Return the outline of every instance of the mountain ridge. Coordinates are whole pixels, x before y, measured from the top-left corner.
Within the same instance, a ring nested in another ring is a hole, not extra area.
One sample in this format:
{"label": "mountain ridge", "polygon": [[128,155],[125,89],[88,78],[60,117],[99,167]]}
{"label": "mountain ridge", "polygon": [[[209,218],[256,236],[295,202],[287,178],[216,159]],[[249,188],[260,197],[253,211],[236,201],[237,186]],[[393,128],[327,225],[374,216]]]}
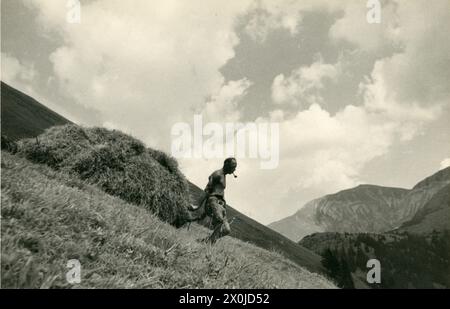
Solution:
{"label": "mountain ridge", "polygon": [[450,184],[447,185],[440,189],[414,216],[411,220],[404,222],[398,231],[402,232],[405,231],[411,233],[425,233],[435,231],[450,230]]}
{"label": "mountain ridge", "polygon": [[267,225],[296,242],[308,234],[320,232],[370,232],[375,233],[384,232],[398,228],[405,222],[409,220],[444,186],[450,182],[450,166],[433,174],[420,181],[411,189],[364,184],[320,197],[309,202],[292,215]]}

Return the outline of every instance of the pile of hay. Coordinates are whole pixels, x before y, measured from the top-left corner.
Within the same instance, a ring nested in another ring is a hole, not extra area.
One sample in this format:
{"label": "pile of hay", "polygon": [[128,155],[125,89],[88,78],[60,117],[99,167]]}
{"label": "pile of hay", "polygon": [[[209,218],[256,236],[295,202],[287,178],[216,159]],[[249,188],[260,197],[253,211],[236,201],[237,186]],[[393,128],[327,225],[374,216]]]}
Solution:
{"label": "pile of hay", "polygon": [[70,125],[51,127],[36,138],[20,140],[18,153],[32,162],[46,164],[54,169],[68,172],[91,184],[98,186],[107,193],[121,198],[129,202],[146,208],[163,220],[178,227],[186,222],[189,193],[187,182],[183,174],[179,171],[177,161],[162,152],[144,147],[143,143],[136,139],[119,131],[100,128],[85,128],[70,124]]}
{"label": "pile of hay", "polygon": [[5,135],[1,135],[1,150],[4,150],[13,153],[17,152],[17,143]]}

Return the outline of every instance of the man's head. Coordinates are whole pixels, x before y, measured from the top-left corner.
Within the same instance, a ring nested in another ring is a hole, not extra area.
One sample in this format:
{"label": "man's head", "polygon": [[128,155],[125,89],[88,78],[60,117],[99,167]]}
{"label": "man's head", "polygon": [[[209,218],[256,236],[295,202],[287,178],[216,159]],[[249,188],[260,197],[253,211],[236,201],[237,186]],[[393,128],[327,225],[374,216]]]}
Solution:
{"label": "man's head", "polygon": [[235,171],[237,166],[237,162],[235,158],[232,157],[225,159],[223,169],[226,174],[231,174]]}

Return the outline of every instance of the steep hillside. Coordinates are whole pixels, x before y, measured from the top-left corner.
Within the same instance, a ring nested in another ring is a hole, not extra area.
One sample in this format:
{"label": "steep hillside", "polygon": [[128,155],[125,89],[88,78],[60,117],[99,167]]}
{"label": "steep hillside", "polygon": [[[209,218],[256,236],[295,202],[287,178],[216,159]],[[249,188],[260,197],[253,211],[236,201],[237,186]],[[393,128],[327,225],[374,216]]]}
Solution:
{"label": "steep hillside", "polygon": [[411,233],[428,233],[434,231],[450,230],[450,184],[444,187],[433,196],[415,215],[411,220],[404,223],[399,229],[399,231],[403,231]]}
{"label": "steep hillside", "polygon": [[403,223],[413,218],[416,213],[439,191],[446,185],[450,184],[450,167],[447,167],[428,177],[421,181],[413,187],[413,189],[408,192],[402,200],[400,208],[401,212],[400,215],[403,219]]}
{"label": "steep hillside", "polygon": [[[64,118],[56,114],[30,97],[2,83],[2,134],[11,137],[34,137],[42,134],[44,129],[67,122]],[[244,215],[229,206],[228,207],[229,218],[235,218],[232,222],[232,236],[247,242],[250,242],[265,249],[276,251],[300,265],[307,267],[311,271],[323,273],[324,269],[320,262],[320,256],[300,246],[287,238]],[[92,162],[101,163],[115,163],[107,158],[114,158],[114,145],[106,145],[86,138],[81,132],[75,130],[75,137],[83,142],[82,147],[85,151],[85,155],[80,162],[87,163],[74,165],[75,160],[65,159],[70,166],[75,168],[74,172],[78,173],[78,177],[87,178],[96,183],[107,192],[111,192],[112,186],[121,190],[117,197],[126,198],[130,191],[120,185],[121,178],[106,178],[98,177],[102,174],[88,168]],[[43,163],[42,159],[49,158],[48,154],[53,153],[52,147],[47,147],[42,151],[46,142],[45,138],[39,137],[38,141],[34,139],[27,141],[29,153],[40,154],[33,159]],[[145,156],[152,156],[165,166],[172,164],[163,153],[147,149]],[[188,182],[190,194],[191,202],[196,203],[202,190]],[[120,161],[125,158],[119,158],[119,166],[100,165],[110,173],[114,171],[117,175],[117,168],[121,165]],[[134,186],[135,193],[129,197],[132,204],[136,197],[143,198],[142,194],[135,195],[141,191],[139,187]],[[134,150],[132,143],[127,146],[132,152],[136,150],[142,149],[140,142],[136,142],[138,147]],[[135,156],[130,157],[128,152],[126,160],[136,160]],[[9,100],[3,107],[3,96]],[[64,138],[60,139],[60,143],[64,147]],[[66,151],[73,158],[72,150]],[[53,166],[58,169],[58,162]],[[139,169],[133,170],[140,173]],[[69,167],[63,167],[66,171]],[[160,195],[157,191],[156,197]],[[49,140],[52,144],[55,141]],[[103,129],[98,129],[100,133]],[[36,147],[38,142],[40,146]]]}
{"label": "steep hillside", "polygon": [[318,232],[344,232],[355,233],[359,232],[376,233],[386,232],[400,227],[403,223],[412,219],[414,215],[428,203],[433,196],[445,186],[450,184],[450,168],[446,168],[420,182],[410,190],[398,188],[392,188],[369,185],[363,185],[319,198],[308,203],[292,216],[270,224],[269,227],[292,239],[297,241],[310,234]]}
{"label": "steep hillside", "polygon": [[[178,229],[160,220],[145,208],[127,203],[123,200],[105,193],[100,189],[64,172],[59,172],[41,164],[33,164],[18,156],[2,152],[1,170],[2,174],[1,199],[2,232],[1,253],[2,288],[69,288],[73,287],[90,288],[334,288],[333,284],[319,275],[312,273],[277,254],[229,237],[224,238],[213,247],[200,243],[195,239],[207,236],[208,230],[198,225],[192,225],[190,229]],[[73,285],[66,281],[67,264],[70,259],[78,259],[81,265],[81,283]]]}
{"label": "steep hillside", "polygon": [[49,109],[29,96],[11,87],[3,82],[1,82],[1,130],[3,135],[7,135],[11,139],[15,140],[26,137],[33,137],[43,133],[44,130],[52,126],[70,123],[70,121]]}

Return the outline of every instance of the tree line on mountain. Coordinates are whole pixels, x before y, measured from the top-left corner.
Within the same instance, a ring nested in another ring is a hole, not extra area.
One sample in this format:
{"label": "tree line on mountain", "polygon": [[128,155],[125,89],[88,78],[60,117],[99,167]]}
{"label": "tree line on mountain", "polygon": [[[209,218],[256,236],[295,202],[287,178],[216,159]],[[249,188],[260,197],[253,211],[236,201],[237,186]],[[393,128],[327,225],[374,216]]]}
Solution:
{"label": "tree line on mountain", "polygon": [[[332,245],[328,244],[321,250],[322,264],[327,270],[329,276],[334,279],[340,288],[355,288],[355,281],[353,276],[357,276],[362,281],[372,288],[450,288],[450,231],[434,232],[424,235],[404,233],[396,233],[379,235],[375,234],[346,234],[337,238]],[[366,266],[368,260],[375,258],[381,262],[381,283],[368,284],[365,276],[369,270]]]}

